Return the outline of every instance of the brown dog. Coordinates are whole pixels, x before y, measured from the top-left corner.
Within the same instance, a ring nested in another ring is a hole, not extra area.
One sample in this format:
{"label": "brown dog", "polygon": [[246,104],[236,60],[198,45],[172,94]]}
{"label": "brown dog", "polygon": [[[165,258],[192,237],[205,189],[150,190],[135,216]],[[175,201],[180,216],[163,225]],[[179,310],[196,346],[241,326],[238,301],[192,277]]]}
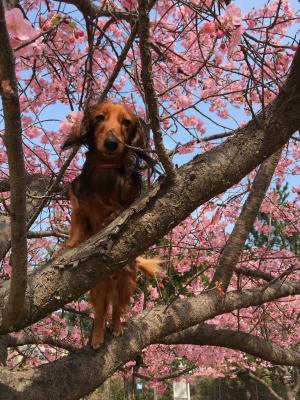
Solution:
{"label": "brown dog", "polygon": [[[86,111],[80,126],[75,127],[63,146],[63,149],[84,144],[89,148],[86,154],[86,160],[81,173],[72,183],[70,193],[72,209],[70,238],[65,247],[73,247],[84,241],[107,225],[132,203],[139,196],[142,186],[138,162],[143,153],[140,149],[147,149],[147,135],[140,120],[126,105],[105,101],[92,106]],[[114,336],[122,335],[123,331],[120,319],[123,312],[128,305],[136,286],[136,268],[151,276],[156,276],[160,274],[160,260],[138,257],[132,264],[103,281],[90,291],[91,299],[94,309],[94,324],[91,341],[91,345],[95,349],[99,348],[104,341],[105,320],[109,303],[112,303],[112,316],[110,328]]]}

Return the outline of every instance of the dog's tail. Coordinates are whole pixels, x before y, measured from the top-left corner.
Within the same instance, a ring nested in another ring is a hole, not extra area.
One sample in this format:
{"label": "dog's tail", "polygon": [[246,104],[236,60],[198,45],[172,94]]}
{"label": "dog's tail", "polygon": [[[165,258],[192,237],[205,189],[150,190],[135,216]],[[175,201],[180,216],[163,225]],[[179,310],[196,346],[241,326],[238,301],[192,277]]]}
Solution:
{"label": "dog's tail", "polygon": [[165,276],[165,272],[162,269],[160,265],[163,263],[163,260],[156,258],[147,259],[141,256],[140,256],[135,259],[135,266],[145,274],[151,277],[156,277],[156,278]]}

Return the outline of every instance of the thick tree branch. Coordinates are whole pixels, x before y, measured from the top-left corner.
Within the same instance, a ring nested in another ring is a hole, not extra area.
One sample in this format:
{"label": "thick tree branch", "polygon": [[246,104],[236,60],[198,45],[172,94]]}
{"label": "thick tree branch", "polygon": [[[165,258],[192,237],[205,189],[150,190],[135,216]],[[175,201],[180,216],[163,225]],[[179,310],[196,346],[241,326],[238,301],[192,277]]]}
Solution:
{"label": "thick tree branch", "polygon": [[264,339],[244,332],[221,328],[215,325],[205,323],[200,325],[195,326],[161,339],[159,343],[168,345],[173,344],[182,344],[205,345],[223,347],[231,349],[238,350],[278,365],[300,365],[300,353],[296,351],[288,349],[271,342]]}
{"label": "thick tree branch", "polygon": [[238,276],[240,274],[245,276],[254,278],[258,279],[262,279],[268,282],[269,282],[275,279],[275,276],[274,276],[270,273],[265,272],[258,269],[253,269],[242,267],[237,267],[233,269]]}
{"label": "thick tree branch", "polygon": [[[59,398],[66,400],[78,399],[95,389],[100,385],[122,365],[129,360],[135,359],[142,349],[153,343],[158,343],[166,337],[212,318],[218,315],[238,309],[258,305],[286,296],[300,294],[300,282],[288,283],[277,282],[260,288],[250,290],[229,292],[222,298],[214,291],[206,293],[194,298],[178,300],[166,312],[164,306],[158,306],[150,310],[146,310],[131,320],[127,325],[124,336],[107,340],[103,348],[96,352],[88,348],[82,349],[72,355],[64,357],[50,364],[45,364],[38,367],[20,371],[12,371],[0,367],[0,400],[19,399],[24,399]],[[279,364],[284,360],[291,365],[300,365],[300,355],[296,352],[273,352],[273,361]],[[90,371],[98,371],[91,375]],[[65,384],[61,385],[62,380]]]}
{"label": "thick tree branch", "polygon": [[70,343],[67,342],[54,337],[48,336],[35,336],[26,334],[22,334],[24,335],[16,337],[10,336],[8,336],[7,342],[7,346],[10,347],[15,347],[34,344],[39,345],[48,345],[60,348],[70,352],[74,352],[74,351],[78,350],[77,348]]}
{"label": "thick tree branch", "polygon": [[166,172],[167,176],[170,180],[174,180],[176,177],[176,172],[169,156],[164,146],[160,124],[159,107],[156,93],[154,87],[152,72],[152,63],[149,42],[149,29],[150,25],[149,18],[149,13],[151,8],[149,8],[149,0],[139,0],[139,28],[140,42],[141,64],[141,74],[143,86],[145,94],[146,105],[148,110],[148,114],[153,135],[155,147],[159,158]]}
{"label": "thick tree branch", "polygon": [[214,275],[211,283],[209,289],[213,288],[216,284],[221,285],[222,290],[226,291],[230,283],[234,270],[234,268],[239,259],[244,247],[244,245],[256,219],[259,209],[271,182],[272,177],[281,155],[281,149],[262,163],[256,175],[249,195],[242,208],[241,212],[229,237],[223,249]]}
{"label": "thick tree branch", "polygon": [[9,325],[14,321],[22,317],[22,313],[27,282],[27,252],[26,229],[26,188],[25,169],[22,144],[22,132],[20,110],[16,77],[15,72],[15,58],[10,43],[5,20],[5,10],[2,0],[0,2],[0,80],[1,86],[0,91],[3,105],[5,129],[4,136],[4,143],[7,151],[10,177],[11,196],[10,200],[11,238],[12,250],[11,255],[12,277],[10,283],[10,293],[5,307],[4,318],[4,324]]}

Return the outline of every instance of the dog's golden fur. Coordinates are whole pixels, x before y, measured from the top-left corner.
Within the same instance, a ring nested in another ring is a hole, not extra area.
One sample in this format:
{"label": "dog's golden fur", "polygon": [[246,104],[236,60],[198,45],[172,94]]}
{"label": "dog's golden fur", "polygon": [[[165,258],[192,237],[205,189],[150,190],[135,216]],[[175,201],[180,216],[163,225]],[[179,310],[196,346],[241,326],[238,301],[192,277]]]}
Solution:
{"label": "dog's golden fur", "polygon": [[[140,120],[126,105],[105,101],[92,106],[86,111],[80,126],[75,127],[63,146],[65,148],[85,144],[88,148],[86,155],[86,160],[81,173],[71,184],[70,197],[72,208],[70,238],[65,247],[73,247],[84,241],[107,225],[133,202],[140,195],[142,184],[138,164],[140,151],[134,152],[133,148],[146,149],[147,145],[147,135]],[[123,329],[120,319],[122,314],[128,305],[131,297],[136,287],[136,270],[138,269],[151,276],[156,276],[160,274],[160,260],[138,257],[131,265],[114,274],[97,285],[91,290],[90,295],[94,310],[94,325],[91,340],[91,344],[94,349],[99,348],[104,341],[105,323],[108,305],[112,303],[112,315],[110,328],[114,336],[122,335]]]}

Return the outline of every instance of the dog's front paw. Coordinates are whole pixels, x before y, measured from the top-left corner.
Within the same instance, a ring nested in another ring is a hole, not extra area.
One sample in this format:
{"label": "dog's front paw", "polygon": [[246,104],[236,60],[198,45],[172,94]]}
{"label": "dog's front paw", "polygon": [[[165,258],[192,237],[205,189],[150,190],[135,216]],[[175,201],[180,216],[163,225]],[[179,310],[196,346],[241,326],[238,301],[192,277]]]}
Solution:
{"label": "dog's front paw", "polygon": [[122,325],[121,323],[119,324],[111,325],[110,328],[111,332],[114,337],[118,337],[123,335],[124,334],[124,330]]}
{"label": "dog's front paw", "polygon": [[99,337],[92,337],[90,345],[91,345],[92,349],[96,351],[97,350],[103,346],[104,340]]}

